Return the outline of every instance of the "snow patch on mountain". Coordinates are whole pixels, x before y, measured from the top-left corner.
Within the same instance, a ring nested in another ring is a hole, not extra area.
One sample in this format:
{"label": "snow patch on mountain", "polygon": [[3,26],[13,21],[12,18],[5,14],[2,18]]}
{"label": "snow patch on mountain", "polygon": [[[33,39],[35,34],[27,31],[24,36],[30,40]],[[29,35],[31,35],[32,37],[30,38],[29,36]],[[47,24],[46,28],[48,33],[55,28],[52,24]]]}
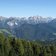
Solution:
{"label": "snow patch on mountain", "polygon": [[16,22],[8,22],[6,23],[10,26],[18,25],[18,23]]}

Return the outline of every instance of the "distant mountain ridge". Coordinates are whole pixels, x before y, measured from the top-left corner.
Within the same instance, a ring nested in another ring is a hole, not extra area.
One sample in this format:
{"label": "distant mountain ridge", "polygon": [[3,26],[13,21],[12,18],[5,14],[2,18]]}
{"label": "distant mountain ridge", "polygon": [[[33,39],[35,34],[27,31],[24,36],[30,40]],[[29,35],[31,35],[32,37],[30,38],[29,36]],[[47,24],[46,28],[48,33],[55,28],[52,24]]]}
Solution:
{"label": "distant mountain ridge", "polygon": [[24,38],[22,39],[35,40],[42,40],[43,41],[48,40],[52,40],[56,39],[56,19],[51,17],[46,17],[46,18],[39,16],[32,16],[27,18],[25,17],[19,18],[21,17],[8,17],[10,18],[2,17],[1,15],[0,20],[0,29],[4,29],[8,30],[11,34],[16,36],[17,37]]}
{"label": "distant mountain ridge", "polygon": [[26,21],[28,23],[41,23],[48,22],[53,19],[55,18],[50,17],[46,17],[46,18],[39,16],[31,16],[27,18],[28,17],[20,17],[22,18],[18,17],[10,17],[8,18],[0,16],[0,21],[5,20],[11,20],[9,21],[15,20],[22,21]]}

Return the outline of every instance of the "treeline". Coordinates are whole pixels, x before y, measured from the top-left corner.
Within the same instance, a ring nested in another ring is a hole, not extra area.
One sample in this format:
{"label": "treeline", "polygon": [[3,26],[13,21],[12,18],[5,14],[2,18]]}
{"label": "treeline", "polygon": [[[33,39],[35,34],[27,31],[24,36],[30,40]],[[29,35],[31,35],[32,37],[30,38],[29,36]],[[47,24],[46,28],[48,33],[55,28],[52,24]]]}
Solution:
{"label": "treeline", "polygon": [[10,36],[6,37],[2,34],[0,34],[0,56],[56,56],[56,45],[45,45],[38,42],[32,41],[28,41],[16,38],[10,37],[8,37]]}

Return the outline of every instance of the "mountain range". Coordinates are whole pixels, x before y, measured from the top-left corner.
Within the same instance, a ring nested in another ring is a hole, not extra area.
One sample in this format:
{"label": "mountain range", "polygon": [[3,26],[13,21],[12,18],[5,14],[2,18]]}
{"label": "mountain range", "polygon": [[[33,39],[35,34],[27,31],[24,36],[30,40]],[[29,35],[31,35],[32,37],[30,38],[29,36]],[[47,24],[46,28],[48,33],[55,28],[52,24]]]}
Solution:
{"label": "mountain range", "polygon": [[3,31],[7,32],[8,34],[8,32],[13,35],[19,38],[30,40],[43,40],[41,41],[50,40],[48,41],[56,39],[56,18],[48,17],[44,18],[46,17],[37,16],[23,17],[8,17],[10,18],[0,16],[0,29]]}

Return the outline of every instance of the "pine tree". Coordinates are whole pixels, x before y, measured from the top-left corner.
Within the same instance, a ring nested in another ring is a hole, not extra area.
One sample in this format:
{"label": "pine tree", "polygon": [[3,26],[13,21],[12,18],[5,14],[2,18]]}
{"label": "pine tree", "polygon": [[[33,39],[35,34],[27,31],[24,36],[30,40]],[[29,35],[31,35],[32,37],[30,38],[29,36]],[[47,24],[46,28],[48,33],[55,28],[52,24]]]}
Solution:
{"label": "pine tree", "polygon": [[15,48],[16,54],[17,52],[19,56],[23,56],[24,54],[24,48],[21,40],[19,39],[17,39],[16,42],[16,50]]}
{"label": "pine tree", "polygon": [[4,38],[5,40],[3,33],[0,33],[0,56],[4,56],[4,45],[3,47],[4,43]]}

